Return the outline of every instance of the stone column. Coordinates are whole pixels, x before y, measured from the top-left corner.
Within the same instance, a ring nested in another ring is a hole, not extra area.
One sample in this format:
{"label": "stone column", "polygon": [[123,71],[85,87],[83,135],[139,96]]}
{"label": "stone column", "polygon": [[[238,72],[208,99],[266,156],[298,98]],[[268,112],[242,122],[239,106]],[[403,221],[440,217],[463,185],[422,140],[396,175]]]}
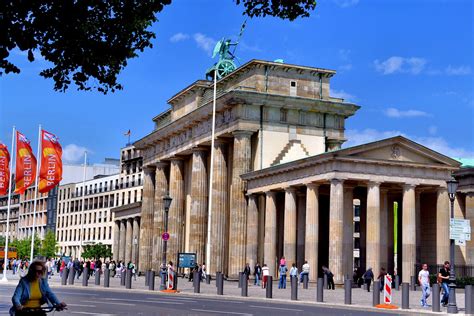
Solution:
{"label": "stone column", "polygon": [[415,193],[415,207],[416,227],[415,225],[416,233],[416,258],[415,260],[416,264],[421,264],[421,232],[422,228],[421,221],[421,192],[417,191]]}
{"label": "stone column", "polygon": [[120,221],[116,220],[114,221],[113,236],[113,258],[116,262],[117,261],[119,260],[120,242]]}
{"label": "stone column", "polygon": [[248,205],[247,228],[247,234],[246,261],[249,263],[252,270],[254,266],[257,261],[258,241],[258,205],[257,207],[258,200],[258,196],[254,194],[250,194],[248,198]]}
{"label": "stone column", "polygon": [[319,189],[319,185],[312,183],[307,184],[306,197],[306,219],[305,242],[305,256],[307,261],[310,266],[310,272],[309,277],[310,281],[316,281],[318,277],[318,252],[319,230],[319,195],[318,193]]}
{"label": "stone column", "polygon": [[329,229],[329,268],[334,275],[334,280],[335,284],[343,284],[344,279],[343,274],[344,270],[343,253],[343,206],[344,202],[343,195],[343,180],[337,179],[332,179],[330,185],[330,200]]}
{"label": "stone column", "polygon": [[344,203],[343,205],[344,209],[343,220],[344,224],[343,243],[343,262],[345,262],[344,271],[344,276],[351,278],[353,273],[354,257],[353,255],[354,251],[354,217],[353,194],[354,186],[345,186],[343,190],[344,199]]}
{"label": "stone column", "polygon": [[367,221],[366,234],[367,238],[366,243],[366,264],[367,270],[370,266],[373,270],[374,274],[378,274],[381,266],[381,248],[380,241],[381,233],[380,202],[380,183],[376,182],[368,182],[367,201]]}
{"label": "stone column", "polygon": [[153,231],[154,200],[154,180],[153,176],[154,172],[154,168],[144,167],[143,192],[141,212],[140,246],[139,257],[139,271],[144,272],[152,268]]}
{"label": "stone column", "polygon": [[228,249],[226,244],[227,238],[226,234],[228,221],[226,214],[227,214],[227,193],[228,189],[227,172],[227,162],[226,158],[227,148],[227,144],[220,140],[215,140],[214,147],[213,177],[212,182],[212,203],[211,226],[211,253],[210,251],[211,262],[207,262],[208,272],[213,275],[217,272],[225,272],[225,267],[226,257]]}
{"label": "stone column", "polygon": [[193,151],[192,162],[192,173],[191,196],[190,227],[189,250],[197,254],[197,263],[203,263],[205,258],[205,252],[207,229],[207,224],[208,180],[206,165],[206,149],[198,148]]}
{"label": "stone column", "polygon": [[[465,203],[466,219],[470,220],[471,224],[471,231],[474,231],[474,192],[470,192],[465,194]],[[470,263],[474,263],[474,239],[471,235],[471,241],[466,241],[466,262]]]}
{"label": "stone column", "polygon": [[414,265],[416,260],[416,216],[415,185],[410,184],[406,184],[403,188],[402,217],[402,282],[406,282],[410,283],[411,276],[415,276],[415,269]]}
{"label": "stone column", "polygon": [[121,220],[120,223],[120,243],[119,250],[120,248],[119,255],[119,260],[125,260],[126,248],[127,248],[126,241],[127,228],[126,225],[126,220]]}
{"label": "stone column", "polygon": [[152,254],[153,262],[152,266],[155,271],[159,271],[162,263],[162,238],[161,236],[164,231],[164,203],[163,198],[167,195],[168,191],[168,181],[166,175],[166,168],[168,164],[164,162],[159,162],[156,164],[155,177],[155,184],[154,207],[153,241],[153,250]]}
{"label": "stone column", "polygon": [[445,261],[450,259],[450,250],[449,227],[450,220],[449,199],[447,189],[446,187],[439,187],[437,193],[436,221],[436,262],[441,264]]}
{"label": "stone column", "polygon": [[230,278],[237,278],[239,273],[243,268],[245,264],[246,254],[245,255],[247,236],[246,232],[247,222],[247,206],[244,189],[244,183],[240,176],[250,171],[251,155],[251,138],[252,132],[248,131],[238,131],[233,133],[234,137],[231,196],[230,205],[230,218],[229,243],[232,247],[229,247],[229,269],[228,273]]}
{"label": "stone column", "polygon": [[271,191],[266,192],[265,215],[265,232],[264,255],[264,263],[268,266],[270,271],[270,275],[274,277],[276,276],[276,269],[277,261],[276,254],[277,232],[276,209],[276,193]]}
{"label": "stone column", "polygon": [[287,187],[289,188],[285,188],[285,197],[284,220],[284,243],[283,254],[286,260],[288,267],[291,267],[293,263],[296,263],[296,232],[297,228],[296,207],[296,192],[295,188]]}
{"label": "stone column", "polygon": [[182,159],[178,158],[173,158],[170,163],[169,194],[172,199],[169,211],[169,220],[168,225],[170,237],[167,244],[167,259],[176,262],[177,258],[177,253],[184,250],[184,225],[185,221],[184,206],[184,175],[183,170],[184,164]]}
{"label": "stone column", "polygon": [[389,255],[388,248],[388,237],[389,231],[391,231],[389,226],[391,221],[389,221],[388,214],[388,189],[381,189],[380,200],[381,207],[380,208],[380,216],[381,224],[380,238],[381,254],[380,258],[381,266],[387,270],[388,268]]}
{"label": "stone column", "polygon": [[138,254],[140,227],[139,222],[140,218],[136,216],[133,220],[133,224],[132,243],[132,254],[131,252],[132,261],[137,267],[138,263]]}
{"label": "stone column", "polygon": [[125,250],[125,254],[124,259],[125,257],[125,262],[127,263],[132,260],[132,254],[131,256],[133,241],[133,219],[129,217],[126,221],[127,228],[126,229],[126,237]]}

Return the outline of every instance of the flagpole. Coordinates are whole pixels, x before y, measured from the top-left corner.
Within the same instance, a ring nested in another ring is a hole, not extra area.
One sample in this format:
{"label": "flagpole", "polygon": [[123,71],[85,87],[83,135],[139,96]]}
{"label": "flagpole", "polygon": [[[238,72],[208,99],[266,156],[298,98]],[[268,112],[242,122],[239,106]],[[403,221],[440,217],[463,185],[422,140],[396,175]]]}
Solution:
{"label": "flagpole", "polygon": [[9,232],[10,210],[11,206],[12,186],[13,164],[13,162],[15,158],[15,154],[14,147],[16,135],[15,132],[15,126],[13,126],[12,137],[11,154],[12,152],[10,159],[10,172],[8,186],[8,191],[7,214],[6,231],[5,246],[5,255],[3,277],[1,281],[2,282],[8,282],[8,280],[6,276],[8,257]]}
{"label": "flagpole", "polygon": [[[83,176],[82,189],[83,187],[82,196],[81,219],[81,224],[80,243],[80,258],[82,258],[83,248],[83,243],[84,225],[84,221],[85,201],[86,189],[85,185],[86,177],[87,155],[87,151],[85,151],[84,154],[84,159]],[[76,257],[79,257],[77,254],[76,255]]]}
{"label": "flagpole", "polygon": [[34,247],[35,232],[36,218],[37,199],[38,195],[39,181],[39,176],[41,164],[41,125],[39,125],[38,134],[37,159],[37,164],[35,182],[35,189],[34,204],[33,217],[32,236],[31,240],[30,259],[30,263],[33,261]]}

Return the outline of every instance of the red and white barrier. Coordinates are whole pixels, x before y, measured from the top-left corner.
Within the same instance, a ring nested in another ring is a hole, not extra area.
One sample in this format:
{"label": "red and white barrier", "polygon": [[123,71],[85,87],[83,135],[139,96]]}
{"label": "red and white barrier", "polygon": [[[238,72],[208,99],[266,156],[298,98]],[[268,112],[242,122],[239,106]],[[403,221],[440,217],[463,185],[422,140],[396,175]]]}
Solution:
{"label": "red and white barrier", "polygon": [[385,274],[384,285],[384,303],[387,304],[391,304],[392,302],[392,278],[388,273],[386,276]]}

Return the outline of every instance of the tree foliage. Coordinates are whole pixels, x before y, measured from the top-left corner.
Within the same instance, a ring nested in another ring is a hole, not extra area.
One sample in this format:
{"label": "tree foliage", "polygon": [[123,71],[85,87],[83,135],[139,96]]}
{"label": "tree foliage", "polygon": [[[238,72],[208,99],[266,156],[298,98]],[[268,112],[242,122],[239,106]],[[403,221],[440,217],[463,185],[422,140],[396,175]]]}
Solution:
{"label": "tree foliage", "polygon": [[[31,237],[29,237],[22,239],[18,239],[11,241],[10,246],[13,247],[17,248],[18,258],[25,259],[29,259],[30,257],[31,245]],[[33,257],[34,257],[40,253],[41,243],[41,241],[37,235],[35,235]]]}
{"label": "tree foliage", "polygon": [[46,233],[44,238],[41,243],[40,254],[45,257],[48,258],[55,257],[57,248],[57,244],[55,235],[53,231],[49,229]]}
{"label": "tree foliage", "polygon": [[[156,35],[148,29],[157,19],[156,15],[167,5],[171,4],[171,0],[108,0],[86,1],[66,0],[56,1],[52,0],[34,1],[8,0],[0,2],[0,74],[19,73],[21,69],[9,60],[10,53],[16,49],[26,52],[29,62],[35,61],[35,52],[40,54],[51,66],[39,72],[42,77],[54,79],[54,90],[65,92],[71,84],[75,84],[79,90],[96,90],[104,94],[124,88],[117,80],[117,76],[127,65],[129,59],[137,57],[139,52],[152,47],[151,41]],[[316,2],[309,0],[234,0],[237,5],[243,3],[245,10],[243,14],[250,17],[273,16],[291,20],[301,17],[307,17],[316,6]]]}
{"label": "tree foliage", "polygon": [[88,245],[84,246],[84,250],[82,254],[82,258],[94,259],[96,260],[100,258],[111,258],[112,256],[112,252],[110,247],[101,243],[94,244]]}

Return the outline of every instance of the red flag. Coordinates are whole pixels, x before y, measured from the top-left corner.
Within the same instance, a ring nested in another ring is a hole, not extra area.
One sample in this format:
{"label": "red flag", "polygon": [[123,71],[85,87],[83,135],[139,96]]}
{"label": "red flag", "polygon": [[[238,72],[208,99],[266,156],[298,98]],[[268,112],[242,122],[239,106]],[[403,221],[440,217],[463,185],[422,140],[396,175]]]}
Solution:
{"label": "red flag", "polygon": [[35,182],[37,162],[30,145],[30,141],[22,134],[17,130],[16,141],[17,146],[16,149],[16,170],[15,174],[16,180],[16,187],[14,192],[20,194],[24,193],[29,186]]}
{"label": "red flag", "polygon": [[0,195],[4,195],[7,193],[9,186],[9,178],[10,174],[9,169],[10,156],[7,148],[4,144],[0,143]]}
{"label": "red flag", "polygon": [[62,179],[62,148],[58,141],[56,136],[42,129],[41,136],[42,145],[41,166],[39,178],[39,192],[44,193],[48,192],[56,186]]}

